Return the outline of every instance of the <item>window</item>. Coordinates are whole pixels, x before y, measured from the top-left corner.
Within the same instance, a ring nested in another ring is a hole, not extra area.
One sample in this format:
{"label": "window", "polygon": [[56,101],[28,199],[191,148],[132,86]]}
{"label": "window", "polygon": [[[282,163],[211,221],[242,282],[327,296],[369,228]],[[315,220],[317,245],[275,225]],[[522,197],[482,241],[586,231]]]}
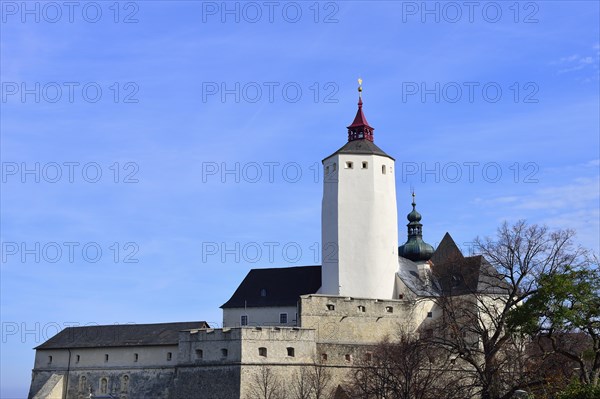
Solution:
{"label": "window", "polygon": [[327,304],[327,310],[331,311],[335,310],[335,305],[331,304]]}
{"label": "window", "polygon": [[350,362],[352,361],[352,356],[350,354],[346,354],[345,357],[345,361]]}
{"label": "window", "polygon": [[360,312],[364,312],[366,311],[365,306],[359,305],[358,307],[358,311]]}
{"label": "window", "polygon": [[362,162],[362,169],[367,169],[368,167],[368,162]]}
{"label": "window", "polygon": [[263,287],[260,291],[260,296],[262,297],[266,297],[267,295],[267,290],[264,288]]}
{"label": "window", "polygon": [[87,387],[87,377],[85,376],[81,376],[79,382],[79,389],[81,392],[85,392]]}
{"label": "window", "polygon": [[122,392],[127,392],[128,390],[129,381],[129,377],[128,375],[124,375],[121,380],[121,388]]}
{"label": "window", "polygon": [[325,174],[329,174],[330,172],[330,168],[331,167],[327,166],[325,172]]}
{"label": "window", "polygon": [[346,169],[353,169],[353,162],[348,161],[345,165]]}
{"label": "window", "polygon": [[172,359],[172,352],[168,352],[167,355],[167,361],[171,361]]}
{"label": "window", "polygon": [[80,355],[76,355],[76,363],[79,363],[80,361]]}
{"label": "window", "polygon": [[382,174],[386,174],[386,166],[384,165],[382,165]]}
{"label": "window", "polygon": [[296,356],[295,355],[295,349],[292,347],[288,347],[287,350],[287,356],[292,357]]}
{"label": "window", "polygon": [[221,355],[224,359],[225,358],[228,356],[228,350],[226,348],[222,348],[221,351]]}
{"label": "window", "polygon": [[53,356],[48,356],[48,364],[51,364],[53,360]]}
{"label": "window", "polygon": [[393,313],[393,307],[391,306],[386,306],[386,308],[385,308],[387,313]]}
{"label": "window", "polygon": [[108,362],[109,358],[109,355],[107,354],[105,354],[104,359],[105,362]]}
{"label": "window", "polygon": [[428,318],[432,318],[433,315],[432,312],[428,312],[427,315]]}
{"label": "window", "polygon": [[247,326],[248,324],[248,316],[246,315],[242,315],[241,318],[240,322],[241,326]]}
{"label": "window", "polygon": [[337,169],[337,164],[335,163],[333,163],[333,171],[334,173]]}
{"label": "window", "polygon": [[369,362],[372,361],[372,353],[370,352],[366,352],[365,355],[365,361]]}
{"label": "window", "polygon": [[138,353],[134,353],[134,362],[138,362],[139,358],[139,354]]}
{"label": "window", "polygon": [[288,320],[288,316],[287,313],[280,313],[279,318],[280,320],[280,324],[287,324]]}
{"label": "window", "polygon": [[267,357],[267,348],[265,347],[260,347],[259,349],[258,347],[259,356],[263,357]]}
{"label": "window", "polygon": [[195,351],[196,359],[202,359],[203,357],[203,350],[199,349],[196,349]]}
{"label": "window", "polygon": [[108,392],[108,379],[106,378],[102,378],[100,381],[100,389],[99,389],[101,394],[107,394]]}
{"label": "window", "polygon": [[321,356],[321,360],[323,361],[327,361],[328,357],[329,356],[325,353],[322,353]]}
{"label": "window", "polygon": [[403,294],[399,294],[398,297],[398,299],[403,299],[404,297],[404,295]]}

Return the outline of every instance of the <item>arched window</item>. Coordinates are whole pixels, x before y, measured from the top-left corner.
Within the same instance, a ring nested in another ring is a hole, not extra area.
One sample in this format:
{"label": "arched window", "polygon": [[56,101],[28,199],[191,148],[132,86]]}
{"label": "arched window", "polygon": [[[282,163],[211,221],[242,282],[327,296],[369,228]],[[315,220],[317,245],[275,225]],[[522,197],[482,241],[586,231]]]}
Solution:
{"label": "arched window", "polygon": [[79,380],[79,391],[81,392],[85,392],[87,387],[87,377],[85,376],[81,376]]}
{"label": "arched window", "polygon": [[108,379],[106,378],[101,378],[100,383],[100,388],[99,390],[101,394],[107,394],[108,392]]}
{"label": "arched window", "polygon": [[128,391],[129,383],[129,376],[127,375],[123,375],[121,381],[121,390],[122,392],[126,392]]}

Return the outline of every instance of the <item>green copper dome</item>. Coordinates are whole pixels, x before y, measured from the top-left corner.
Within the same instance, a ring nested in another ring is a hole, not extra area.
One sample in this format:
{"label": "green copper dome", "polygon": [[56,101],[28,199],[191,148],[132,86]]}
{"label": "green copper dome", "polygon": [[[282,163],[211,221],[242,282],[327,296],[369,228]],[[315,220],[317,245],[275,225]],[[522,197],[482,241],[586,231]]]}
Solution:
{"label": "green copper dome", "polygon": [[415,195],[413,192],[412,211],[407,216],[409,223],[407,224],[408,230],[408,238],[406,243],[399,247],[399,256],[415,261],[425,261],[430,259],[434,252],[434,248],[429,244],[423,241],[422,236],[422,225],[420,221],[422,218],[421,214],[416,210]]}

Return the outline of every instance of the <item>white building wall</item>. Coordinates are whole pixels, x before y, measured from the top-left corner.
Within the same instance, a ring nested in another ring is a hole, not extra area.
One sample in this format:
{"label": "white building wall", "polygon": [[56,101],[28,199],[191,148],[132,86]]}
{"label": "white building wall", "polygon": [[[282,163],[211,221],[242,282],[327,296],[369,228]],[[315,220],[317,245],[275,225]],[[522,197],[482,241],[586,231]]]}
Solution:
{"label": "white building wall", "polygon": [[387,157],[375,155],[336,154],[324,161],[325,176],[322,210],[322,281],[321,294],[371,298],[392,299],[394,294],[395,273],[398,267],[397,254],[398,240],[394,161]]}
{"label": "white building wall", "polygon": [[[244,315],[248,316],[248,326],[297,326],[297,309],[294,305],[293,307],[273,307],[251,308],[229,308],[223,309],[223,327],[241,327],[241,316]],[[287,324],[280,323],[280,313],[287,313]]]}

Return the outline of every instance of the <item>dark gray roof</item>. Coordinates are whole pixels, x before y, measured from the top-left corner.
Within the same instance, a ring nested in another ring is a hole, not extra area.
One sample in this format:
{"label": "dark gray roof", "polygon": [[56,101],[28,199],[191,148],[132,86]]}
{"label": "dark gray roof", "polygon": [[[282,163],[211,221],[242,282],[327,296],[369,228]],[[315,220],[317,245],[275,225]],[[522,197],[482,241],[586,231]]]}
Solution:
{"label": "dark gray roof", "polygon": [[497,271],[484,257],[480,255],[464,257],[460,250],[448,232],[446,233],[432,257],[431,260],[433,264],[432,271],[440,286],[444,295],[461,295],[471,293],[486,293],[507,294],[508,285]]}
{"label": "dark gray roof", "polygon": [[105,325],[78,327],[68,327],[34,349],[54,349],[77,348],[109,347],[177,345],[179,331],[191,329],[208,328],[208,324],[203,321],[194,321],[192,322],[183,322],[148,324],[135,324]]}
{"label": "dark gray roof", "polygon": [[[221,308],[267,307],[278,306],[295,306],[301,295],[312,294],[316,293],[321,286],[321,266],[304,266],[300,267],[256,269],[251,269],[233,295]],[[261,295],[262,289],[266,295]]]}
{"label": "dark gray roof", "polygon": [[365,139],[355,140],[347,142],[345,145],[335,152],[327,157],[323,159],[323,161],[329,158],[334,155],[339,154],[356,154],[375,155],[379,155],[387,157],[393,160],[395,159],[387,154],[382,150],[373,142],[369,140]]}

